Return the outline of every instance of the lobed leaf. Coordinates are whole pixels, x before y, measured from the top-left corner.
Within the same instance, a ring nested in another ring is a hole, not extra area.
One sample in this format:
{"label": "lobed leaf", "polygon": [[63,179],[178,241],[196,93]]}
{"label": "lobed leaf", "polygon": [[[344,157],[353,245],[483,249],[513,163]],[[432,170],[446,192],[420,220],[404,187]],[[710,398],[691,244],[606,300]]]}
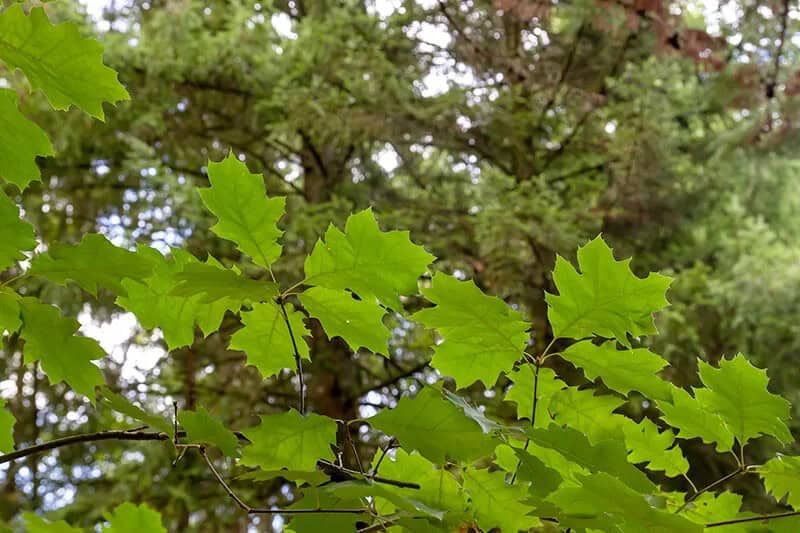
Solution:
{"label": "lobed leaf", "polygon": [[[37,244],[34,231],[32,226],[20,218],[20,213],[16,204],[0,189],[0,272],[11,266],[17,261],[27,258],[22,252],[33,250]],[[2,139],[0,139],[0,150],[2,150]],[[0,109],[0,116],[2,116],[2,109]]]}
{"label": "lobed leaf", "polygon": [[302,314],[294,309],[291,304],[285,304],[288,319],[294,338],[294,344],[280,306],[272,301],[254,305],[251,311],[242,312],[241,316],[244,326],[232,336],[229,349],[242,351],[246,353],[248,364],[255,366],[264,377],[275,375],[284,369],[293,369],[297,366],[294,357],[294,346],[296,345],[301,358],[310,359],[308,346],[302,337],[308,334]]}
{"label": "lobed leaf", "polygon": [[103,385],[105,381],[102,371],[91,361],[104,357],[105,353],[96,340],[85,337],[75,336],[80,324],[76,320],[62,316],[56,307],[40,303],[36,298],[25,297],[20,300],[23,326],[20,334],[25,343],[23,354],[26,362],[40,361],[42,369],[52,384],[64,381],[75,391],[87,397],[93,404],[95,400],[95,387]]}
{"label": "lobed leaf", "polygon": [[426,271],[427,266],[436,259],[421,247],[411,242],[407,231],[381,231],[371,209],[367,209],[348,217],[344,233],[331,224],[326,232],[324,240],[318,240],[305,262],[305,284],[337,290],[350,290],[366,301],[373,295],[384,305],[398,312],[403,308],[398,296],[417,293],[417,279]]}
{"label": "lobed leaf", "polygon": [[445,375],[452,377],[461,388],[481,380],[487,385],[493,385],[501,372],[511,372],[515,362],[522,358],[529,338],[529,324],[523,321],[521,313],[513,310],[501,300],[486,295],[471,281],[460,281],[451,276],[435,273],[430,288],[422,288],[423,295],[437,306],[419,311],[410,317],[422,325],[437,330],[443,339],[442,343],[435,346],[431,365]]}
{"label": "lobed leaf", "polygon": [[14,451],[14,425],[16,424],[16,420],[9,410],[5,409],[6,402],[0,398],[0,453],[9,453]]}
{"label": "lobed leaf", "polygon": [[607,342],[598,346],[587,339],[570,346],[559,355],[584,371],[586,377],[592,380],[602,378],[604,384],[611,389],[626,395],[636,390],[648,398],[656,400],[670,400],[672,385],[655,374],[669,365],[664,358],[644,348],[625,350],[617,350],[614,342]]}
{"label": "lobed leaf", "polygon": [[114,509],[113,513],[104,513],[105,519],[109,522],[108,526],[102,528],[103,533],[167,533],[167,529],[163,527],[161,516],[157,511],[150,509],[146,504],[135,505],[129,502],[125,502]]}
{"label": "lobed leaf", "polygon": [[221,450],[224,455],[231,457],[237,457],[238,439],[234,433],[226,428],[222,422],[213,416],[204,408],[200,407],[195,411],[180,411],[178,414],[178,421],[185,430],[189,441],[195,443],[202,443],[215,446]]}
{"label": "lobed leaf", "polygon": [[237,159],[231,151],[227,157],[219,162],[209,161],[208,166],[208,176],[211,187],[199,190],[199,194],[209,211],[217,217],[218,221],[211,229],[218,236],[236,243],[239,250],[250,257],[258,265],[267,268],[282,254],[282,247],[277,241],[283,233],[276,225],[285,212],[285,197],[267,198],[263,176],[250,173],[246,165]]}
{"label": "lobed leaf", "polygon": [[679,446],[675,445],[675,434],[669,429],[659,433],[658,427],[648,419],[644,419],[638,424],[627,424],[622,427],[625,438],[626,448],[631,452],[627,459],[633,464],[648,463],[647,468],[653,471],[664,471],[666,476],[675,477],[688,473],[689,465]]}
{"label": "lobed leaf", "polygon": [[0,12],[0,59],[12,68],[18,68],[23,71],[33,90],[41,89],[54,109],[65,110],[74,104],[95,118],[104,119],[103,102],[115,103],[129,98],[128,93],[118,81],[116,72],[102,63],[103,47],[95,40],[81,37],[77,26],[72,23],[52,25],[42,7],[33,7],[26,16],[21,4],[15,4]]}
{"label": "lobed leaf", "polygon": [[293,409],[283,413],[261,416],[261,422],[258,426],[242,431],[251,443],[244,447],[240,463],[245,466],[256,466],[265,470],[275,470],[283,468],[302,471],[314,468],[318,459],[323,459],[332,457],[331,447],[336,441],[337,423],[328,417],[315,414],[302,415]]}
{"label": "lobed leaf", "polygon": [[779,501],[786,497],[787,503],[796,509],[800,509],[800,456],[788,456],[780,455],[770,460],[758,469],[759,476],[761,477],[767,490]]}
{"label": "lobed leaf", "polygon": [[152,274],[154,265],[150,257],[143,253],[136,253],[113,245],[101,234],[86,234],[78,245],[69,245],[58,243],[51,245],[47,253],[36,256],[31,264],[31,273],[45,278],[56,283],[65,284],[72,279],[90,294],[97,296],[98,287],[103,287],[117,295],[126,296],[127,292],[122,280],[130,280],[141,282]]}
{"label": "lobed leaf", "polygon": [[[18,109],[18,96],[16,92],[10,89],[0,89],[0,117],[4,118],[0,125],[0,177],[15,185],[21,190],[26,189],[30,183],[40,180],[41,174],[35,158],[55,155],[51,142],[43,130],[35,123],[24,116]],[[0,207],[0,218],[4,215]],[[0,223],[0,231],[5,226]],[[4,237],[0,243],[6,243]]]}
{"label": "lobed leaf", "polygon": [[695,389],[695,397],[704,409],[718,414],[741,445],[744,446],[750,439],[765,435],[773,436],[783,443],[792,442],[793,438],[786,424],[790,417],[790,403],[783,398],[768,391],[769,379],[765,370],[756,368],[740,353],[732,359],[722,359],[718,369],[703,361],[699,361],[701,379],[707,388]]}
{"label": "lobed leaf", "polygon": [[628,334],[636,337],[657,333],[653,320],[653,313],[668,305],[665,294],[671,282],[671,278],[652,272],[645,278],[636,277],[630,269],[630,259],[616,262],[611,249],[599,236],[577,251],[580,273],[561,256],[557,256],[553,279],[559,294],[545,294],[548,305],[548,317],[556,337],[580,339],[594,335],[615,339],[629,348]]}
{"label": "lobed leaf", "polygon": [[383,317],[386,311],[374,303],[355,299],[352,294],[341,290],[334,290],[321,287],[312,287],[301,294],[299,299],[311,317],[318,319],[329,338],[340,337],[356,352],[361,346],[375,353],[379,353],[388,356],[388,342],[391,335],[389,331],[383,323]]}
{"label": "lobed leaf", "polygon": [[437,464],[444,464],[448,458],[456,460],[469,461],[491,454],[497,443],[483,432],[478,424],[466,417],[460,409],[441,397],[439,392],[429,387],[424,387],[415,398],[403,397],[395,408],[383,410],[368,420],[371,426],[387,434],[395,436],[407,450],[418,450],[421,455]]}

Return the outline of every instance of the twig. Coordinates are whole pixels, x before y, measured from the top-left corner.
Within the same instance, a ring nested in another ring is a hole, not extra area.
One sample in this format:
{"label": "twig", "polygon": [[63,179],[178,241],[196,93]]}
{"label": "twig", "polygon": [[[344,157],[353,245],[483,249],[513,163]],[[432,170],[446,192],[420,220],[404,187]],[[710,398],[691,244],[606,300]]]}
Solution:
{"label": "twig", "polygon": [[675,512],[676,514],[682,511],[692,502],[704,493],[747,471],[747,467],[741,467],[736,470],[709,484],[688,497],[681,507],[678,508]]}
{"label": "twig", "polygon": [[800,511],[790,511],[792,512],[787,512],[769,515],[765,515],[734,519],[706,524],[704,527],[707,528],[719,527],[729,525],[753,522],[768,521],[768,520],[800,516]]}
{"label": "twig", "polygon": [[345,478],[356,479],[360,478],[378,483],[394,486],[401,488],[421,489],[420,485],[416,483],[397,480],[377,476],[362,474],[359,472],[333,463],[329,461],[321,459],[317,461],[317,467],[328,476],[340,475]]}
{"label": "twig", "polygon": [[371,476],[374,478],[377,474],[380,466],[389,451],[397,446],[395,437],[392,437],[385,447],[382,450],[382,452],[375,466],[372,471]]}
{"label": "twig", "polygon": [[289,335],[292,343],[297,372],[299,380],[299,411],[301,414],[305,414],[305,384],[302,363],[297,344],[287,313],[283,297],[278,297],[277,302],[281,308],[284,321],[288,329]]}
{"label": "twig", "polygon": [[203,446],[198,446],[197,448],[209,469],[216,479],[226,492],[236,503],[239,507],[249,514],[309,514],[313,513],[326,514],[363,514],[367,513],[367,509],[361,508],[355,509],[323,508],[301,509],[285,509],[255,508],[250,506],[240,498],[226,482],[219,472],[208,457]]}
{"label": "twig", "polygon": [[76,435],[65,437],[11,452],[6,454],[0,455],[0,464],[10,462],[15,460],[73,444],[110,440],[139,441],[170,441],[170,436],[162,432],[132,432],[128,430],[113,430],[108,431]]}
{"label": "twig", "polygon": [[353,440],[348,423],[342,421],[342,424],[346,439],[349,445],[354,456],[354,459],[358,470],[361,475],[365,475],[358,451]]}

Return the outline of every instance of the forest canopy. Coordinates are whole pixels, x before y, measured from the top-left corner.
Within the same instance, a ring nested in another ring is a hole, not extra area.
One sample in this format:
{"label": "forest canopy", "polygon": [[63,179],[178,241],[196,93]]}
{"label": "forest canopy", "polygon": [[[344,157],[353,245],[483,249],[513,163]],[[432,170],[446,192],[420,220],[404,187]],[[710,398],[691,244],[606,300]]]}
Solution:
{"label": "forest canopy", "polygon": [[3,0],[0,17],[0,530],[16,532],[296,531],[787,532],[800,530],[800,326],[800,162],[795,151],[800,105],[800,7],[787,1],[545,0],[36,1]]}

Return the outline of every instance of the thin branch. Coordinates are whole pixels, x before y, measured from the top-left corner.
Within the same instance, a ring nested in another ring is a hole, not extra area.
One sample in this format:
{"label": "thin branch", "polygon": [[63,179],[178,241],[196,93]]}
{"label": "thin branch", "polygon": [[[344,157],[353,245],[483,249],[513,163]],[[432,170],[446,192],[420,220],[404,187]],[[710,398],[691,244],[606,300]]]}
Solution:
{"label": "thin branch", "polygon": [[767,521],[777,519],[800,516],[800,511],[793,511],[789,512],[780,513],[769,515],[765,515],[734,519],[723,521],[706,524],[704,527],[709,528],[745,523]]}
{"label": "thin branch", "polygon": [[305,384],[302,363],[297,344],[288,316],[283,297],[278,297],[277,301],[281,308],[284,321],[288,329],[289,335],[292,343],[297,372],[299,380],[299,411],[301,414],[305,414]]}
{"label": "thin branch", "polygon": [[676,514],[682,511],[692,502],[704,493],[730,480],[747,471],[746,467],[741,467],[736,470],[702,488],[687,498],[683,505],[675,511]]}
{"label": "thin branch", "polygon": [[78,443],[83,443],[110,440],[135,441],[170,441],[170,436],[162,432],[132,432],[128,430],[113,430],[86,434],[74,435],[65,437],[11,452],[0,456],[0,464],[5,463],[58,448]]}
{"label": "thin branch", "polygon": [[329,461],[321,459],[317,461],[317,468],[330,477],[341,477],[347,479],[362,479],[379,483],[403,488],[420,489],[420,485],[416,483],[396,480],[373,475],[362,474],[359,472],[333,463]]}
{"label": "thin branch", "polygon": [[389,451],[397,446],[397,443],[395,437],[392,437],[385,447],[382,450],[382,452],[373,469],[371,475],[373,478],[377,475],[379,468],[383,461]]}
{"label": "thin branch", "polygon": [[203,447],[199,448],[199,452],[209,469],[222,487],[237,504],[237,505],[248,513],[252,512],[252,508],[242,500],[237,495],[228,485],[214,466]]}

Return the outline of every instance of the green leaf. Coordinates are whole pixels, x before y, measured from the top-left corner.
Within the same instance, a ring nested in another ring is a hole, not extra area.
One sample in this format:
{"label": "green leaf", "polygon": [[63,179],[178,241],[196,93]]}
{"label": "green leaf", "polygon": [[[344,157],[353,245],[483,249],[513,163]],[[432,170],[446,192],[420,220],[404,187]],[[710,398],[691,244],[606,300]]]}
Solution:
{"label": "green leaf", "polygon": [[512,473],[516,472],[518,480],[531,483],[528,492],[536,498],[543,498],[552,492],[563,482],[563,478],[557,470],[546,465],[542,459],[523,449],[514,448],[507,445],[501,445],[495,450],[496,464],[508,472]]}
{"label": "green leaf", "polygon": [[34,258],[31,265],[31,273],[45,278],[55,283],[66,284],[68,280],[73,280],[89,293],[96,296],[99,287],[103,287],[115,294],[125,296],[127,293],[122,283],[126,278],[140,282],[151,275],[154,266],[151,260],[144,254],[133,252],[113,245],[101,234],[87,234],[78,245],[70,245],[54,243],[46,254],[41,254]]}
{"label": "green leaf", "polygon": [[668,277],[653,272],[645,278],[637,278],[630,269],[630,259],[615,261],[611,248],[599,236],[577,251],[581,274],[566,260],[558,255],[553,276],[559,295],[546,294],[546,300],[549,306],[548,315],[555,337],[578,339],[595,335],[615,339],[629,347],[628,334],[634,337],[657,333],[653,320],[653,313],[669,304],[665,295],[671,281]]}
{"label": "green leaf", "polygon": [[707,410],[718,414],[742,446],[749,440],[763,435],[771,435],[783,443],[793,442],[793,438],[786,424],[790,417],[790,403],[783,398],[768,391],[769,380],[766,370],[755,368],[741,353],[732,359],[721,359],[719,368],[715,368],[703,361],[699,361],[701,379],[707,388],[695,389],[695,396],[700,404]]}
{"label": "green leaf", "polygon": [[[17,261],[27,258],[22,252],[33,250],[37,244],[32,226],[20,218],[20,213],[17,205],[0,190],[0,272],[11,266]],[[2,142],[0,138],[0,150],[2,150]],[[0,108],[0,117],[3,112]]]}
{"label": "green leaf", "polygon": [[[349,532],[358,530],[357,524],[364,521],[368,514],[340,513],[326,514],[318,513],[297,514],[291,518],[290,527],[297,533],[317,533],[325,531],[336,532]],[[291,509],[364,509],[366,504],[357,498],[344,498],[329,491],[324,487],[306,487],[302,489],[303,498],[290,506]]]}
{"label": "green leaf", "polygon": [[218,222],[211,229],[218,236],[236,243],[239,250],[250,257],[257,264],[268,269],[273,262],[281,256],[282,248],[277,241],[283,233],[276,225],[285,212],[285,197],[267,198],[263,175],[250,173],[246,165],[237,159],[231,151],[225,159],[219,162],[210,161],[208,165],[208,175],[211,187],[198,190],[206,208],[218,218]]}
{"label": "green leaf", "polygon": [[6,404],[5,400],[0,399],[0,453],[11,453],[14,449],[14,434],[13,430],[16,420],[12,414],[8,410],[4,408]]}
{"label": "green leaf", "polygon": [[[670,493],[667,502],[666,511],[674,513],[681,509],[680,514],[692,522],[702,525],[738,517],[742,499],[740,495],[729,492],[724,492],[717,494],[706,492],[701,494],[687,505],[685,505],[686,494],[682,493]],[[725,526],[725,533],[746,533],[750,531],[745,523],[738,526],[733,525]]]}
{"label": "green leaf", "polygon": [[53,108],[59,110],[66,110],[73,104],[92,116],[102,120],[104,116],[102,105],[103,101],[113,103],[129,99],[128,93],[118,81],[116,72],[102,63],[103,47],[95,40],[82,38],[76,25],[72,23],[53,25],[41,7],[31,9],[30,15],[26,16],[21,5],[16,4],[0,12],[0,59],[12,68],[19,68],[24,72],[32,88],[42,90]]}
{"label": "green leaf", "polygon": [[470,509],[482,530],[488,531],[496,527],[508,532],[526,531],[542,524],[538,518],[527,515],[534,509],[520,502],[527,498],[527,483],[518,482],[512,486],[505,482],[505,473],[500,471],[492,472],[485,470],[464,470],[464,488],[470,495]]}
{"label": "green leaf", "polygon": [[[18,96],[15,91],[8,89],[0,89],[0,114],[3,118],[0,128],[0,177],[11,183],[15,184],[20,190],[24,190],[32,182],[40,180],[41,175],[36,160],[37,156],[54,156],[54,150],[48,137],[37,124],[27,119],[18,109]],[[0,227],[0,233],[4,234],[5,221]],[[0,218],[4,215],[4,209],[0,205]],[[0,241],[3,245],[7,242],[5,236]]]}
{"label": "green leaf", "polygon": [[595,395],[593,389],[579,389],[575,387],[569,387],[554,394],[549,405],[550,413],[557,423],[566,424],[586,435],[590,441],[595,442],[606,439],[611,435],[615,434],[626,419],[621,416],[612,416],[612,412],[621,406],[625,402],[615,395]]}
{"label": "green leaf", "polygon": [[110,523],[101,530],[106,533],[167,533],[167,531],[163,526],[161,516],[157,511],[150,509],[147,505],[143,504],[137,506],[129,502],[125,502],[114,509],[113,513],[104,513],[105,519]]}
{"label": "green leaf", "polygon": [[397,231],[381,232],[371,208],[352,215],[347,220],[344,233],[332,225],[326,232],[324,242],[319,239],[305,263],[305,284],[340,290],[350,289],[367,302],[370,296],[376,296],[384,305],[396,311],[403,309],[398,296],[417,293],[417,281],[435,257],[411,242],[407,231]]}
{"label": "green leaf", "polygon": [[200,302],[209,304],[228,299],[239,302],[240,306],[248,302],[258,302],[272,299],[278,294],[277,286],[271,282],[255,280],[244,277],[237,269],[226,269],[213,258],[209,256],[207,263],[195,263],[187,264],[183,270],[175,275],[176,285],[169,295],[190,298],[197,295],[201,295]]}
{"label": "green leaf", "polygon": [[315,468],[318,459],[326,459],[332,456],[331,447],[336,441],[337,423],[332,419],[316,414],[302,415],[293,409],[284,413],[262,416],[260,425],[243,431],[244,435],[250,440],[251,444],[244,447],[240,464],[247,466],[256,466],[265,470],[274,470],[284,468],[291,470],[307,470]]}
{"label": "green leaf", "polygon": [[324,490],[343,498],[350,499],[373,497],[382,498],[392,503],[395,508],[411,512],[417,515],[421,514],[439,520],[443,519],[444,511],[429,506],[416,497],[416,491],[403,493],[391,490],[384,486],[365,481],[347,481],[338,482],[326,487]]}
{"label": "green leaf", "polygon": [[141,246],[137,253],[150,260],[154,267],[153,274],[142,282],[126,279],[121,282],[128,295],[117,297],[117,304],[136,315],[143,328],[161,328],[169,350],[193,344],[196,323],[206,336],[218,328],[227,310],[239,311],[239,303],[231,299],[222,299],[210,304],[202,303],[203,295],[196,295],[192,297],[174,296],[171,293],[176,284],[175,277],[191,264],[199,264],[198,260],[183,250],[172,249],[171,257],[167,259],[154,249]]}
{"label": "green leaf", "polygon": [[500,299],[486,295],[471,281],[460,281],[451,276],[435,273],[431,287],[422,289],[423,295],[437,306],[432,308],[424,309],[414,314],[411,318],[427,327],[436,329],[445,341],[435,347],[431,365],[445,375],[450,376],[463,388],[477,381],[482,381],[487,385],[493,385],[501,372],[510,372],[515,362],[522,358],[529,336],[529,324],[523,321],[521,313],[513,310]]}
{"label": "green leaf", "polygon": [[143,410],[130,402],[123,396],[112,391],[107,387],[103,386],[101,392],[100,403],[111,409],[141,422],[172,437],[174,434],[174,427],[169,421],[160,416],[154,415]]}
{"label": "green leaf", "polygon": [[25,532],[30,533],[84,533],[83,529],[70,526],[65,520],[54,521],[56,522],[46,520],[31,512],[25,512],[21,514],[26,526]]}
{"label": "green leaf", "polygon": [[208,444],[218,447],[226,456],[233,457],[237,457],[238,440],[235,434],[224,426],[218,419],[213,417],[205,408],[201,407],[195,411],[180,411],[178,415],[178,420],[187,433],[187,439],[191,442]]}
{"label": "green leaf", "polygon": [[730,451],[733,446],[734,436],[720,417],[713,411],[707,410],[697,399],[692,397],[687,391],[677,388],[672,388],[672,402],[659,402],[658,407],[664,413],[663,418],[669,425],[679,430],[678,437],[684,439],[701,438],[704,443],[716,443],[716,449],[721,452]]}
{"label": "green leaf", "polygon": [[779,454],[778,456],[770,460],[757,470],[763,480],[767,491],[771,492],[776,499],[780,501],[787,495],[787,503],[796,509],[800,509],[800,456],[787,456]]}
{"label": "green leaf", "polygon": [[22,324],[20,315],[19,296],[15,293],[3,287],[0,287],[0,338],[4,330],[10,333],[18,331]]}
{"label": "green leaf", "polygon": [[[232,336],[229,349],[246,352],[248,364],[255,366],[264,377],[275,375],[284,369],[295,369],[294,346],[279,305],[272,301],[259,304],[254,304],[252,311],[240,313],[244,326]],[[295,310],[291,304],[285,304],[288,318],[300,356],[305,359],[310,359],[308,346],[302,337],[309,334],[301,313]]]}
{"label": "green leaf", "polygon": [[[531,419],[533,408],[533,399],[535,367],[531,365],[525,365],[509,375],[509,378],[513,381],[513,385],[506,395],[505,400],[517,403],[517,416],[521,419]],[[560,390],[566,387],[566,383],[560,380],[552,369],[543,367],[539,371],[537,390],[537,404],[536,427],[547,427],[551,420],[548,410],[552,397]]]}
{"label": "green leaf", "polygon": [[632,424],[624,425],[622,429],[625,436],[626,447],[631,452],[628,459],[633,464],[648,463],[647,469],[654,471],[664,471],[667,476],[673,477],[688,473],[689,465],[679,446],[675,445],[675,434],[668,429],[660,433],[657,426],[648,419],[644,419],[638,424]]}
{"label": "green leaf", "polygon": [[490,418],[479,408],[475,406],[466,398],[448,390],[440,387],[441,383],[430,386],[440,391],[444,399],[460,409],[466,416],[477,423],[481,428],[484,433],[490,433],[496,431],[502,431],[512,429]]}
{"label": "green leaf", "polygon": [[418,450],[423,456],[437,464],[443,464],[450,458],[457,460],[468,461],[491,454],[497,443],[483,432],[478,424],[466,417],[461,410],[444,399],[438,391],[429,387],[424,387],[415,398],[403,397],[395,408],[383,410],[368,420],[371,426],[387,434],[395,436],[406,450]]}
{"label": "green leaf", "polygon": [[373,303],[361,300],[356,300],[350,293],[340,290],[334,290],[321,287],[312,287],[301,294],[299,298],[311,317],[319,320],[329,338],[342,337],[355,352],[362,346],[374,353],[380,353],[388,356],[388,341],[391,335],[389,331],[383,323],[384,309]]}
{"label": "green leaf", "polygon": [[[592,444],[585,435],[571,428],[561,428],[552,423],[547,429],[532,429],[527,432],[531,439],[532,443],[538,446],[556,451],[566,459],[580,466],[589,472],[605,472],[619,479],[627,485],[640,492],[647,492],[654,491],[655,487],[645,474],[628,462],[628,454],[621,437],[605,440]],[[562,469],[558,471],[565,477],[574,478],[572,470]],[[545,464],[558,470],[553,462],[549,460]],[[535,455],[535,451],[530,452]]]}
{"label": "green leaf", "polygon": [[607,342],[601,345],[595,345],[589,339],[571,345],[559,355],[584,371],[586,377],[592,380],[601,378],[606,386],[626,395],[633,391],[637,391],[654,400],[671,400],[671,387],[668,382],[655,375],[669,364],[660,356],[644,348],[617,351],[614,342]]}
{"label": "green leaf", "polygon": [[380,475],[389,479],[404,480],[411,480],[420,485],[420,489],[412,489],[387,486],[387,490],[418,500],[435,509],[445,509],[452,513],[458,514],[465,510],[466,504],[460,492],[460,488],[457,481],[450,472],[443,468],[439,468],[416,452],[409,453],[402,449],[397,449],[393,458],[386,458],[380,466]]}
{"label": "green leaf", "polygon": [[638,493],[618,479],[606,473],[597,473],[581,477],[579,487],[563,485],[546,499],[563,510],[558,517],[561,527],[572,527],[576,529],[588,528],[625,533],[699,533],[703,531],[703,527],[688,520],[681,516],[650,506],[644,496]]}
{"label": "green leaf", "polygon": [[105,353],[96,340],[75,335],[80,326],[76,320],[62,316],[56,307],[39,303],[35,298],[24,298],[20,301],[23,323],[21,337],[25,340],[24,357],[26,362],[40,361],[43,370],[52,384],[64,381],[75,391],[86,396],[93,404],[95,400],[95,387],[103,385],[105,381],[101,370],[90,361],[105,357]]}

